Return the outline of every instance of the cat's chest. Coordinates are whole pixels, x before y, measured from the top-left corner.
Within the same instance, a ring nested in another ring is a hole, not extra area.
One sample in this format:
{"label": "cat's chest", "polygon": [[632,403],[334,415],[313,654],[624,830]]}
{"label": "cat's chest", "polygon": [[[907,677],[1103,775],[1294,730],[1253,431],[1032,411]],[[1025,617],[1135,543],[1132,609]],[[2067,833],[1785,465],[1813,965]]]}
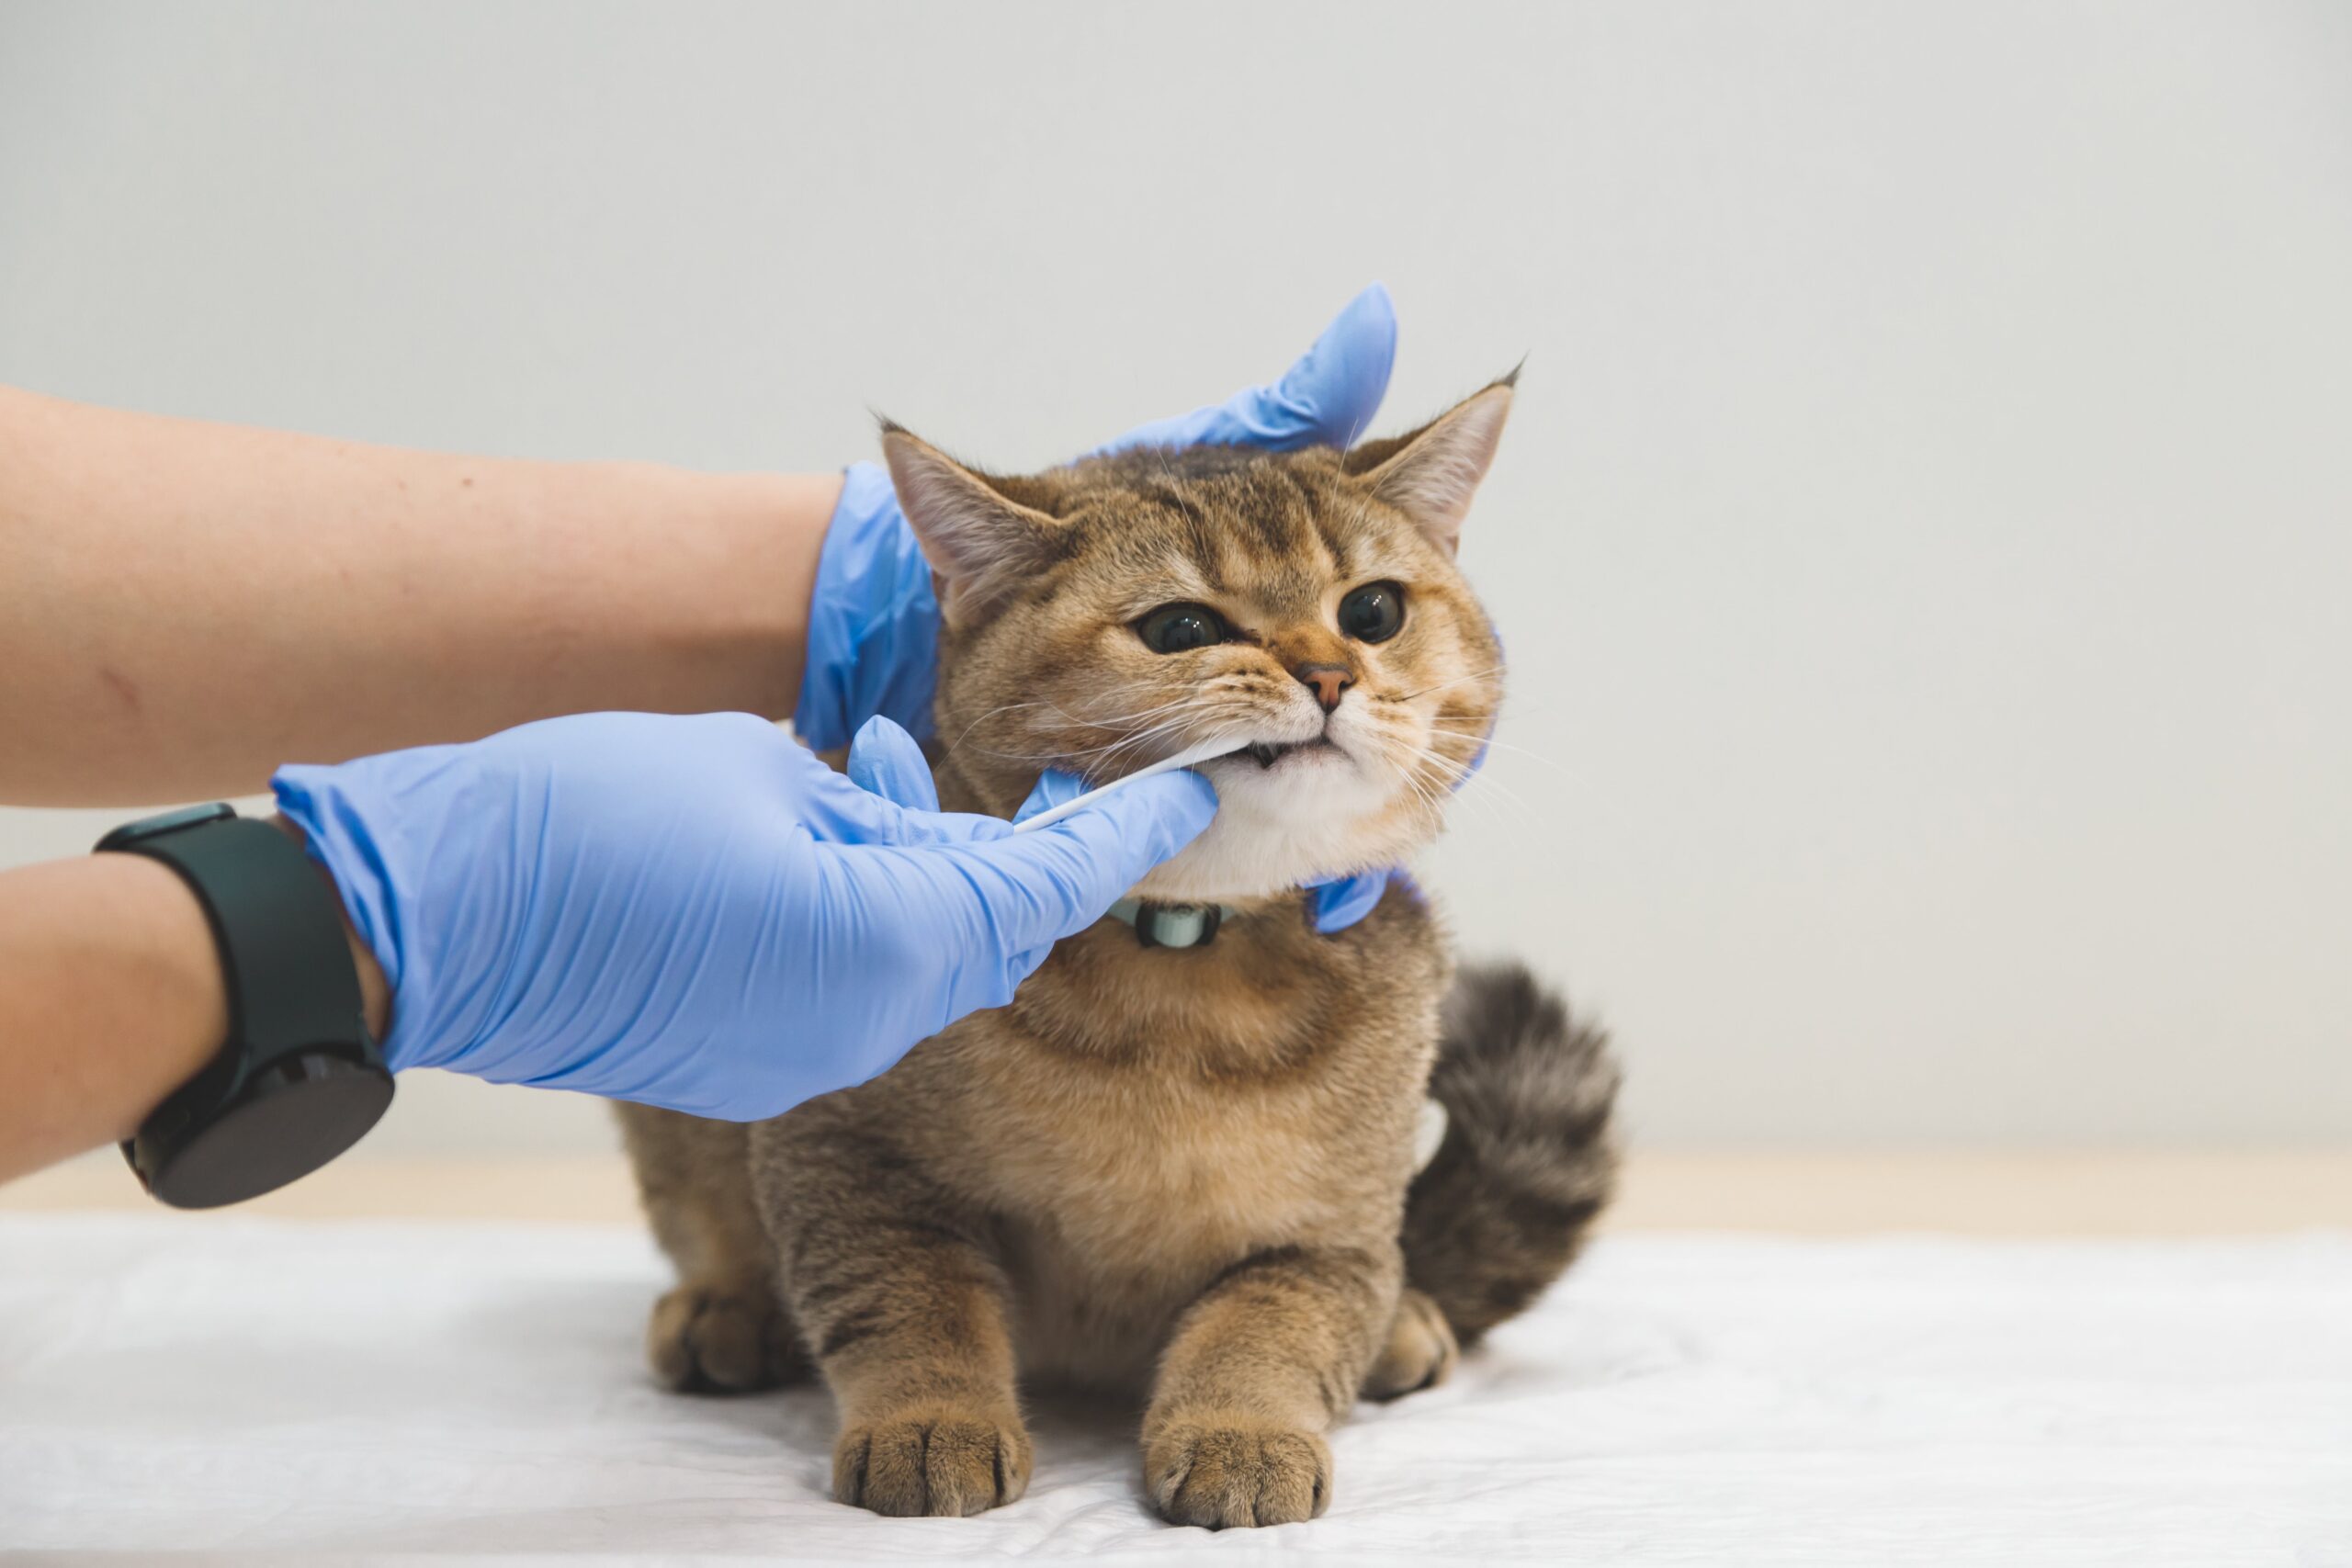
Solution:
{"label": "cat's chest", "polygon": [[1133,932],[1110,921],[1063,943],[1007,1008],[965,1020],[920,1066],[929,1102],[952,1110],[953,1134],[930,1145],[946,1186],[989,1216],[1014,1291],[1024,1365],[1114,1384],[1147,1362],[1176,1315],[1224,1269],[1273,1247],[1393,1247],[1412,1159],[1413,1130],[1433,1053],[1445,960],[1434,930],[1416,913],[1385,909],[1354,931],[1327,939],[1298,919],[1227,930],[1208,949],[1140,952]]}
{"label": "cat's chest", "polygon": [[1162,1077],[1159,1081],[1088,1081],[1088,1075],[1066,1074],[1045,1093],[998,1101],[978,1179],[992,1210],[1071,1257],[1072,1265],[1094,1273],[1180,1276],[1215,1268],[1258,1247],[1312,1240],[1350,1225],[1394,1174],[1381,1146],[1392,1141],[1378,1114],[1340,1114],[1326,1096],[1305,1085],[1247,1095]]}
{"label": "cat's chest", "polygon": [[1367,1098],[1306,1081],[1237,1093],[1228,1086],[1124,1075],[1096,1078],[1065,1070],[1047,1091],[994,1101],[967,1156],[967,1179],[993,1218],[1000,1259],[1012,1285],[1014,1326],[1025,1371],[1113,1389],[1137,1382],[1182,1313],[1223,1269],[1258,1251],[1280,1247],[1380,1247],[1394,1236],[1411,1156],[1410,1116]]}
{"label": "cat's chest", "polygon": [[965,1024],[956,1049],[965,1133],[956,1164],[989,1208],[1100,1273],[1182,1276],[1215,1269],[1260,1247],[1309,1243],[1370,1224],[1383,1225],[1409,1168],[1412,1125],[1433,1043],[1434,1012],[1418,995],[1344,984],[1307,964],[1268,971],[1179,953],[1143,958],[1107,942],[1057,961],[1026,985],[1013,1006]]}
{"label": "cat's chest", "polygon": [[1127,927],[1109,920],[1060,944],[1047,964],[1023,984],[1012,1005],[984,1021],[1001,1045],[987,1056],[968,1057],[976,1091],[1057,1133],[1057,1143],[1092,1124],[1119,1130],[1098,1152],[1101,1163],[1154,1183],[1180,1180],[1187,1190],[1222,1185],[1224,1162],[1239,1156],[1278,1187],[1288,1167],[1312,1168],[1317,1145],[1338,1134],[1331,1119],[1357,1113],[1358,1089],[1414,1053],[1415,1038],[1434,1026],[1423,988],[1374,975],[1347,945],[1302,939],[1287,912],[1246,922],[1204,947],[1173,951],[1143,947]]}

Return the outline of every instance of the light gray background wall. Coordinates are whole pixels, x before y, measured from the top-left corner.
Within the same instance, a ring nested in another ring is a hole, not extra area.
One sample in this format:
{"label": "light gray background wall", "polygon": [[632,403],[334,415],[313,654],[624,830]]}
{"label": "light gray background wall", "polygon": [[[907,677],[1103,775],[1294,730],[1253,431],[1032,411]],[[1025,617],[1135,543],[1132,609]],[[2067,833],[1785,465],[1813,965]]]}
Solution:
{"label": "light gray background wall", "polygon": [[[1464,551],[1515,656],[1505,745],[1433,865],[1471,947],[1527,953],[1618,1025],[1640,1134],[1656,1143],[2278,1141],[2352,1137],[2352,11],[2286,5],[1042,6],[0,5],[0,379],[107,403],[489,453],[825,468],[870,452],[869,403],[999,464],[1033,465],[1273,371],[1363,281],[1385,279],[1405,319],[1393,414],[1419,417],[1529,354],[1522,404]],[[415,1084],[385,1146],[602,1139],[584,1104]],[[75,852],[116,815],[0,813],[0,862]]]}

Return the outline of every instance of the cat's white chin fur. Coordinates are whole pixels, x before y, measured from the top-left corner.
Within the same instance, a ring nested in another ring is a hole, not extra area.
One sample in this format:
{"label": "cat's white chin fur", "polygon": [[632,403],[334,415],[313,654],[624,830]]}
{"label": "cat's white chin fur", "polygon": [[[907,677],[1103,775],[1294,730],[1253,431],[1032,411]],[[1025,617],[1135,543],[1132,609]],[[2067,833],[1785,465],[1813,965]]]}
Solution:
{"label": "cat's white chin fur", "polygon": [[1396,783],[1378,777],[1345,752],[1289,755],[1269,769],[1245,755],[1218,758],[1199,768],[1219,792],[1218,815],[1198,839],[1136,886],[1136,896],[1170,902],[1228,902],[1271,895],[1398,858],[1415,845],[1374,842],[1371,822],[1391,804]]}

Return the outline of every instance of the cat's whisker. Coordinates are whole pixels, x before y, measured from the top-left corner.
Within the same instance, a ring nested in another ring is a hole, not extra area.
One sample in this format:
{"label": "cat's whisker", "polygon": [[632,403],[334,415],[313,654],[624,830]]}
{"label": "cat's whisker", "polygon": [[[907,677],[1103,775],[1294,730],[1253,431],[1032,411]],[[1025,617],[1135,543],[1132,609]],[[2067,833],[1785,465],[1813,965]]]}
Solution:
{"label": "cat's whisker", "polygon": [[1546,826],[1555,819],[1553,815],[1540,810],[1507,784],[1482,772],[1465,779],[1453,791],[1453,798],[1466,802],[1473,810],[1492,809],[1496,815],[1509,817],[1522,826],[1537,829]]}
{"label": "cat's whisker", "polygon": [[[1071,725],[1087,728],[1114,728],[1123,725],[1152,719],[1184,705],[1205,701],[1204,694],[1193,694],[1174,701],[1158,704],[1128,713],[1099,716],[1075,714],[1051,700],[1037,700],[1001,705],[977,716],[944,751],[943,757],[958,751],[981,724],[1005,714],[1041,708],[1049,710]],[[1146,689],[1148,682],[1136,682],[1125,683],[1104,694],[1114,698],[1132,691]],[[977,749],[988,755],[1019,757],[1023,754]],[[1031,759],[1057,754],[1039,751],[1031,755]]]}
{"label": "cat's whisker", "polygon": [[1160,703],[1125,714],[1097,716],[1063,714],[1071,722],[1087,728],[1104,728],[1152,719],[1183,705],[1204,700],[1200,694],[1188,694],[1182,697]]}
{"label": "cat's whisker", "polygon": [[1035,707],[1055,705],[1046,702],[1031,701],[1001,705],[978,715],[971,720],[946,749],[943,755],[950,754],[968,738],[972,731],[990,719],[1004,714]]}
{"label": "cat's whisker", "polygon": [[1193,729],[1202,711],[1222,705],[1206,700],[1192,700],[1170,705],[1170,716],[1145,728],[1098,749],[1102,761],[1108,761],[1120,757],[1123,752],[1134,751],[1170,736],[1187,734]]}
{"label": "cat's whisker", "polygon": [[1523,746],[1496,739],[1483,730],[1464,730],[1450,729],[1433,726],[1430,732],[1435,735],[1453,736],[1483,742],[1487,747],[1512,752],[1531,759],[1545,766],[1566,772],[1567,767],[1550,757]]}
{"label": "cat's whisker", "polygon": [[990,719],[1004,714],[1042,707],[1050,709],[1073,724],[1082,722],[1048,699],[1001,705],[977,716],[942,753],[942,761],[956,754],[968,739],[973,731]]}
{"label": "cat's whisker", "polygon": [[[1436,807],[1441,801],[1433,784],[1447,781],[1443,769],[1452,761],[1400,735],[1381,737],[1383,758],[1407,786],[1424,806]],[[1433,781],[1423,777],[1431,763],[1439,764],[1438,778]]]}
{"label": "cat's whisker", "polygon": [[1070,725],[1081,729],[1115,731],[1114,739],[1094,747],[1060,749],[1059,754],[1079,755],[1116,747],[1134,733],[1125,728],[1136,724],[1157,724],[1177,715],[1196,711],[1214,705],[1214,698],[1195,694],[1123,715],[1094,716],[1074,715],[1054,705],[1041,705],[1051,706]]}
{"label": "cat's whisker", "polygon": [[[1489,739],[1487,743],[1491,746],[1529,758],[1551,771],[1561,783],[1581,788],[1590,788],[1590,777],[1577,766],[1509,742]],[[1464,739],[1477,738],[1464,732],[1450,732],[1462,735]],[[1484,780],[1487,775],[1481,770],[1476,776]]]}
{"label": "cat's whisker", "polygon": [[[1469,801],[1472,809],[1510,807],[1532,823],[1543,820],[1543,816],[1515,792],[1482,772],[1476,772],[1465,761],[1461,761],[1399,736],[1390,738],[1395,752],[1414,765],[1398,770],[1427,804],[1437,809],[1447,809],[1453,801]],[[1425,770],[1447,786],[1442,796],[1436,795],[1421,774]]]}
{"label": "cat's whisker", "polygon": [[1113,746],[1139,735],[1184,720],[1212,705],[1196,700],[1170,705],[1138,716],[1126,726],[1093,725],[1085,728],[1114,730],[1114,739],[1102,743],[1103,747]]}
{"label": "cat's whisker", "polygon": [[1484,680],[1502,674],[1503,666],[1498,665],[1485,670],[1467,672],[1409,693],[1395,695],[1374,694],[1373,699],[1376,702],[1397,705],[1408,704],[1426,695],[1473,681]]}
{"label": "cat's whisker", "polygon": [[1197,720],[1200,711],[1216,705],[1189,702],[1169,705],[1164,716],[1142,729],[1117,735],[1112,739],[1094,746],[1076,747],[1062,745],[1045,750],[1020,752],[973,747],[978,753],[1007,760],[1054,763],[1089,758],[1108,761],[1125,751],[1136,749],[1167,736],[1184,732]]}

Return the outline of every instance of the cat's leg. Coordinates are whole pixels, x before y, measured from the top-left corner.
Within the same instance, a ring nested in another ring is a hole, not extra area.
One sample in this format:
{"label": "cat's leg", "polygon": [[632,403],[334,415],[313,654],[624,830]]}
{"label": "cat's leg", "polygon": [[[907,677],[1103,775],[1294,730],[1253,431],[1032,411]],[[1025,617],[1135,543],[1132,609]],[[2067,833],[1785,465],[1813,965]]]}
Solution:
{"label": "cat's leg", "polygon": [[657,1379],[679,1392],[737,1393],[805,1379],[814,1371],[773,1287],[774,1249],[752,1201],[744,1127],[646,1107],[616,1105],[644,1206],[657,1239],[678,1269],[679,1283],[656,1302],[647,1328],[647,1357]]}
{"label": "cat's leg", "polygon": [[1174,1522],[1216,1528],[1291,1522],[1320,1515],[1332,1495],[1332,1460],[1322,1435],[1351,1407],[1396,1314],[1401,1274],[1400,1257],[1393,1247],[1283,1247],[1255,1254],[1226,1270],[1184,1314],[1163,1356],[1143,1431],[1146,1489],[1158,1511]]}
{"label": "cat's leg", "polygon": [[1362,1392],[1365,1397],[1384,1401],[1438,1385],[1450,1375],[1460,1355],[1457,1341],[1442,1310],[1426,1293],[1408,1286],[1402,1290],[1385,1341],[1365,1378]]}
{"label": "cat's leg", "polygon": [[784,1287],[795,1315],[836,1399],[841,1425],[833,1457],[833,1491],[838,1501],[891,1516],[965,1516],[1013,1501],[1025,1490],[1033,1461],[1032,1444],[1018,1407],[1007,1280],[973,1220],[944,1201],[903,1155],[867,1137],[819,1133],[761,1138],[754,1149],[759,1192],[781,1253]]}

